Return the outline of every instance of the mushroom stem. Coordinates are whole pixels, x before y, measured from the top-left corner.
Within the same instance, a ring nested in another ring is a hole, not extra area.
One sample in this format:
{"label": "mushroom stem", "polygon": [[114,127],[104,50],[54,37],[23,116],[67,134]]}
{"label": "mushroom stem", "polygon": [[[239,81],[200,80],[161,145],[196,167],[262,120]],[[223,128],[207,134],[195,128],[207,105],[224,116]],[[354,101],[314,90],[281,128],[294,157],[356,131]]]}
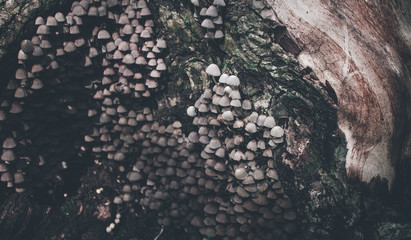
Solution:
{"label": "mushroom stem", "polygon": [[217,82],[214,76],[212,76],[212,80],[214,81],[214,84],[217,84]]}
{"label": "mushroom stem", "polygon": [[159,233],[153,240],[158,240],[159,236],[160,237],[164,230],[164,226],[162,224],[161,229]]}

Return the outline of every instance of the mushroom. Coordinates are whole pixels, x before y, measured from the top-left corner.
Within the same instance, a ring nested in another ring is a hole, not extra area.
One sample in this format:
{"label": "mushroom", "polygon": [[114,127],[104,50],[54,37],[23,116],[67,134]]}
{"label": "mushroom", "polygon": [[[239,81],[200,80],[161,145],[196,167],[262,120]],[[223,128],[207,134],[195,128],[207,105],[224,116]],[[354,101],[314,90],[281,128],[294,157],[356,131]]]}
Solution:
{"label": "mushroom", "polygon": [[207,10],[205,14],[207,16],[212,17],[216,17],[218,16],[218,12],[217,8],[213,5],[211,5]]}
{"label": "mushroom", "polygon": [[203,20],[201,24],[201,26],[207,29],[214,29],[215,27],[215,26],[212,20],[208,18],[207,18]]}

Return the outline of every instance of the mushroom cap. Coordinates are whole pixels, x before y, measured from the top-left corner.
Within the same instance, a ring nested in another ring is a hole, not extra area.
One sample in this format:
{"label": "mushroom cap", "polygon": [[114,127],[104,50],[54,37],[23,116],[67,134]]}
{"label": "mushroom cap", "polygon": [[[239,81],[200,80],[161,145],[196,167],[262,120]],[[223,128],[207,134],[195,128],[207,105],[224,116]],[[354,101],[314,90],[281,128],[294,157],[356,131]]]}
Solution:
{"label": "mushroom cap", "polygon": [[45,86],[44,85],[42,81],[40,79],[36,78],[35,78],[32,83],[31,88],[32,89],[36,90],[41,89]]}
{"label": "mushroom cap", "polygon": [[263,127],[272,128],[274,127],[276,123],[274,117],[270,116],[268,116],[265,120],[263,125],[265,126]]}
{"label": "mushroom cap", "polygon": [[215,203],[211,202],[212,203],[207,203],[204,207],[204,212],[208,214],[214,215],[218,213],[218,207]]}
{"label": "mushroom cap", "polygon": [[126,54],[123,59],[122,62],[126,64],[134,64],[135,62],[135,61],[134,57],[130,54]]}
{"label": "mushroom cap", "polygon": [[233,99],[235,100],[231,100],[230,105],[230,106],[238,108],[242,107],[241,106],[241,101],[237,99]]}
{"label": "mushroom cap", "polygon": [[235,87],[240,85],[240,81],[238,77],[234,75],[232,75],[228,77],[226,83],[227,84],[231,86],[235,86]]}
{"label": "mushroom cap", "polygon": [[27,96],[27,92],[25,88],[19,87],[18,87],[15,92],[14,97],[19,98],[23,98]]}
{"label": "mushroom cap", "polygon": [[249,143],[248,141],[247,148],[248,149],[255,152],[256,150],[257,152],[257,144],[256,140],[251,140]]}
{"label": "mushroom cap", "polygon": [[74,43],[70,41],[71,42],[67,42],[64,47],[64,51],[68,53],[72,53],[72,52],[76,51],[77,48]]}
{"label": "mushroom cap", "polygon": [[15,141],[14,138],[10,137],[6,138],[3,142],[3,148],[7,149],[11,149],[16,147],[17,146]]}
{"label": "mushroom cap", "polygon": [[2,156],[1,155],[1,160],[6,161],[14,161],[16,158],[16,156],[13,150],[6,149],[5,151],[4,149]]}
{"label": "mushroom cap", "polygon": [[196,6],[199,7],[200,6],[199,1],[200,0],[191,0],[191,3]]}
{"label": "mushroom cap", "polygon": [[45,24],[45,23],[44,19],[40,16],[38,17],[37,17],[35,21],[35,25],[41,25]]}
{"label": "mushroom cap", "polygon": [[94,6],[91,6],[88,11],[88,16],[99,16],[98,8]]}
{"label": "mushroom cap", "polygon": [[117,49],[117,47],[113,41],[111,41],[107,43],[106,46],[106,51],[110,53],[111,52],[112,52]]}
{"label": "mushroom cap", "polygon": [[37,57],[38,56],[42,56],[44,55],[43,52],[42,48],[38,46],[35,46],[33,51],[32,55]]}
{"label": "mushroom cap", "polygon": [[56,20],[61,23],[65,22],[65,17],[63,13],[59,12],[57,12],[54,17],[55,17]]}
{"label": "mushroom cap", "polygon": [[151,15],[151,11],[150,10],[148,7],[143,7],[141,10],[140,14],[142,15],[140,16],[150,16]]}
{"label": "mushroom cap", "polygon": [[203,20],[201,24],[201,26],[207,29],[214,29],[215,27],[215,26],[211,19],[207,18]]}
{"label": "mushroom cap", "polygon": [[273,136],[275,138],[281,138],[284,134],[284,129],[279,126],[276,126],[272,128],[270,132],[271,136]]}
{"label": "mushroom cap", "polygon": [[40,72],[44,70],[43,66],[40,64],[33,64],[31,71],[32,73],[36,73]]}
{"label": "mushroom cap", "polygon": [[233,99],[241,99],[241,95],[239,91],[237,90],[232,90],[230,94],[229,95],[230,98]]}
{"label": "mushroom cap", "polygon": [[252,105],[250,100],[249,102],[248,98],[246,101],[245,99],[242,103],[242,109],[245,110],[250,110],[252,109]]}
{"label": "mushroom cap", "polygon": [[130,171],[132,172],[127,173],[127,178],[130,182],[134,182],[138,181],[144,177],[141,174],[141,173],[134,171]]}
{"label": "mushroom cap", "polygon": [[13,179],[12,175],[8,172],[4,172],[1,176],[0,180],[3,182],[11,182]]}
{"label": "mushroom cap", "polygon": [[222,74],[219,79],[219,83],[224,84],[225,84],[229,76],[228,74]]}
{"label": "mushroom cap", "polygon": [[213,63],[211,64],[206,68],[206,72],[207,74],[215,77],[219,77],[221,74],[221,72],[219,68],[216,64]]}
{"label": "mushroom cap", "polygon": [[74,16],[83,16],[87,14],[87,13],[84,8],[80,5],[76,5],[72,10]]}
{"label": "mushroom cap", "polygon": [[150,72],[150,77],[156,78],[160,78],[161,76],[160,72],[155,69]]}
{"label": "mushroom cap", "polygon": [[251,122],[250,122],[245,126],[245,130],[249,133],[253,133],[257,132],[257,127],[255,123]]}
{"label": "mushroom cap", "polygon": [[246,172],[245,168],[237,168],[234,173],[234,175],[238,180],[242,180],[246,179],[246,178],[248,175],[247,170]]}
{"label": "mushroom cap", "polygon": [[24,176],[22,172],[15,172],[14,175],[14,183],[16,184],[20,184],[24,182]]}
{"label": "mushroom cap", "polygon": [[251,122],[252,122],[256,123],[259,115],[258,114],[257,112],[252,112],[250,116],[248,117],[248,121]]}
{"label": "mushroom cap", "polygon": [[194,106],[189,106],[187,109],[187,115],[191,117],[195,117],[196,115],[196,111]]}
{"label": "mushroom cap", "polygon": [[127,35],[132,35],[134,33],[134,29],[130,24],[126,24],[123,28],[123,33]]}
{"label": "mushroom cap", "polygon": [[214,35],[215,40],[216,39],[220,39],[224,37],[224,34],[222,30],[218,29],[218,31],[217,29]]}
{"label": "mushroom cap", "polygon": [[167,68],[164,62],[158,62],[156,68],[156,70],[161,71],[165,71]]}
{"label": "mushroom cap", "polygon": [[140,35],[141,38],[151,38],[151,34],[149,30],[148,29],[144,29],[144,31],[143,29]]}
{"label": "mushroom cap", "polygon": [[147,62],[145,58],[143,57],[145,56],[138,56],[136,59],[136,64],[139,65],[147,65]]}
{"label": "mushroom cap", "polygon": [[15,76],[15,78],[19,80],[26,79],[28,78],[27,72],[22,68],[18,68],[20,69],[17,69]]}
{"label": "mushroom cap", "polygon": [[215,137],[211,139],[208,145],[211,149],[216,149],[220,147],[221,147],[221,143],[220,139],[219,139]]}
{"label": "mushroom cap", "polygon": [[225,7],[226,5],[225,1],[223,0],[214,0],[213,5]]}
{"label": "mushroom cap", "polygon": [[33,43],[29,40],[26,39],[21,42],[21,49],[24,53],[29,54],[33,52],[34,48],[34,47]]}
{"label": "mushroom cap", "polygon": [[122,13],[120,16],[118,23],[119,24],[123,25],[130,24],[130,22],[127,14],[126,13]]}
{"label": "mushroom cap", "polygon": [[230,106],[231,101],[230,100],[227,96],[224,95],[223,98],[222,96],[218,103],[218,105],[223,106],[221,107],[226,107]]}
{"label": "mushroom cap", "polygon": [[50,34],[50,30],[48,26],[43,24],[44,25],[41,25],[37,28],[37,32],[35,32],[39,35],[46,35]]}
{"label": "mushroom cap", "polygon": [[167,48],[167,45],[165,40],[163,39],[157,39],[157,43],[156,45],[157,47],[162,49]]}
{"label": "mushroom cap", "polygon": [[234,116],[232,112],[230,111],[225,111],[222,115],[222,119],[226,121],[232,121],[234,120]]}
{"label": "mushroom cap", "polygon": [[219,16],[215,18],[214,17],[213,22],[214,24],[221,25],[223,24],[223,20],[222,16]]}
{"label": "mushroom cap", "polygon": [[207,16],[213,17],[217,17],[218,15],[218,11],[216,6],[212,5],[207,9],[207,10],[205,14]]}
{"label": "mushroom cap", "polygon": [[58,26],[58,23],[56,19],[54,18],[56,17],[50,16],[47,18],[46,25],[49,26]]}
{"label": "mushroom cap", "polygon": [[100,39],[111,39],[111,35],[110,34],[107,30],[103,29],[101,29],[98,33],[97,38]]}

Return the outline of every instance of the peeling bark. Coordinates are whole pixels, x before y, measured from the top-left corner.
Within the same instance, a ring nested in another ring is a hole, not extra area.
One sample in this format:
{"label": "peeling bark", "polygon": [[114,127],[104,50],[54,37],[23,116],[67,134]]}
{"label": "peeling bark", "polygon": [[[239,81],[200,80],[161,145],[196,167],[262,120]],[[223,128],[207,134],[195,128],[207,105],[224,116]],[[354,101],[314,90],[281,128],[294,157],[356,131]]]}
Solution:
{"label": "peeling bark", "polygon": [[339,109],[339,126],[346,136],[348,149],[346,167],[350,178],[355,178],[368,183],[377,177],[385,178],[391,187],[395,178],[395,172],[399,162],[404,160],[402,154],[404,147],[403,142],[408,138],[408,127],[410,123],[407,113],[410,108],[410,87],[409,83],[410,75],[406,60],[410,53],[410,39],[409,14],[410,4],[406,1],[385,1],[377,3],[373,1],[312,1],[308,2],[298,1],[267,1],[303,49],[297,56],[301,64],[312,69],[323,84],[330,84],[337,94]]}

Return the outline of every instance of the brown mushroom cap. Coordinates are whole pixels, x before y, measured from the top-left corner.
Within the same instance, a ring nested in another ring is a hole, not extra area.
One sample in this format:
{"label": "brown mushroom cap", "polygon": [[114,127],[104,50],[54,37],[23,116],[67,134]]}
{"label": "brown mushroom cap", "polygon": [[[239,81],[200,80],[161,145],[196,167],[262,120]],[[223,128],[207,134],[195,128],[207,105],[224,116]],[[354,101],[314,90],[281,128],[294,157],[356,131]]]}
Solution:
{"label": "brown mushroom cap", "polygon": [[11,149],[16,147],[17,145],[14,139],[15,138],[10,137],[6,138],[3,142],[3,143],[2,147],[6,149]]}
{"label": "brown mushroom cap", "polygon": [[1,155],[1,160],[10,162],[16,160],[16,156],[13,150],[7,149],[5,151],[4,149],[2,156]]}
{"label": "brown mushroom cap", "polygon": [[33,43],[29,40],[26,39],[21,42],[21,49],[24,53],[29,54],[33,53],[34,47]]}

